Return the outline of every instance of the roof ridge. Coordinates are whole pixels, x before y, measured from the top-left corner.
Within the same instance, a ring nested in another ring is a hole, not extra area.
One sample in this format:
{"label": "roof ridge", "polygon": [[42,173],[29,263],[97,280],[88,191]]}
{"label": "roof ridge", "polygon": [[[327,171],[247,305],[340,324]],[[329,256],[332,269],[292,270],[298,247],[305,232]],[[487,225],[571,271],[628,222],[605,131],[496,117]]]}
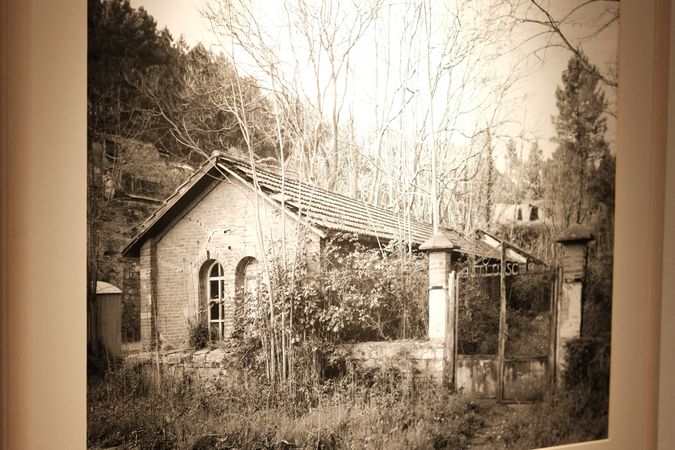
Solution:
{"label": "roof ridge", "polygon": [[[284,181],[290,181],[305,187],[314,192],[329,194],[331,196],[361,205],[363,205],[376,211],[387,215],[398,214],[394,211],[368,202],[362,199],[357,199],[347,195],[331,190],[297,179],[292,178]],[[245,165],[251,170],[260,171],[272,176],[281,177],[279,168],[269,166],[265,165],[261,168],[252,168],[250,162],[225,153],[221,151],[215,151],[218,157],[222,159]],[[409,221],[425,226],[431,226],[431,224],[422,221],[409,215]],[[448,230],[456,231],[453,228]]]}

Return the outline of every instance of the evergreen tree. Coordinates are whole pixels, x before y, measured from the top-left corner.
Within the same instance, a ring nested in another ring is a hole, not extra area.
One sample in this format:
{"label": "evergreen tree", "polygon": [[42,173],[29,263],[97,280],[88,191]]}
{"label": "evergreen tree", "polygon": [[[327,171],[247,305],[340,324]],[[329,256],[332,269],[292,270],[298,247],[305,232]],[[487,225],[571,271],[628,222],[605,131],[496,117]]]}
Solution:
{"label": "evergreen tree", "polygon": [[566,196],[575,200],[564,221],[566,226],[573,222],[581,223],[586,219],[592,206],[589,197],[589,178],[592,172],[609,148],[604,136],[607,128],[603,113],[606,107],[606,102],[604,94],[598,85],[600,79],[597,69],[587,70],[589,63],[585,57],[574,55],[570,60],[562,76],[563,86],[556,89],[558,116],[554,118],[558,146],[552,158],[557,162],[553,165],[558,172],[555,177],[560,184],[554,187],[556,197]]}
{"label": "evergreen tree", "polygon": [[614,214],[615,196],[615,174],[616,162],[614,158],[607,149],[603,154],[599,163],[593,170],[589,182],[589,189],[591,200],[595,206],[596,224],[596,248],[599,253],[606,254],[611,254],[613,249]]}
{"label": "evergreen tree", "polygon": [[519,157],[516,143],[513,138],[509,138],[506,149],[506,158],[507,170],[513,182],[517,184],[519,179],[521,162]]}
{"label": "evergreen tree", "polygon": [[[127,0],[90,0],[88,6],[88,132],[114,134],[136,139],[153,129],[157,128],[156,115],[152,113],[149,101],[129,81],[132,73],[147,71],[150,67],[175,64],[180,55],[180,50],[175,46],[168,30],[158,30],[155,20],[142,8],[133,9]],[[172,80],[164,79],[165,83],[170,84]]]}
{"label": "evergreen tree", "polygon": [[527,189],[526,196],[532,200],[538,200],[542,198],[544,194],[544,189],[542,177],[542,172],[544,163],[543,152],[537,141],[535,141],[532,145],[529,152],[527,165],[525,170],[526,174]]}

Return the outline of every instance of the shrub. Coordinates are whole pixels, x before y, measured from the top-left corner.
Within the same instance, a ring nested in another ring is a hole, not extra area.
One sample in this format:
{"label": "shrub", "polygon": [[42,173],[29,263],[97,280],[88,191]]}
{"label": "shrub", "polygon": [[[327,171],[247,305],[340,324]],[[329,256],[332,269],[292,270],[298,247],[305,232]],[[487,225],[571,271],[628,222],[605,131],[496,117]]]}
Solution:
{"label": "shrub", "polygon": [[566,347],[567,351],[567,366],[563,374],[563,386],[547,394],[542,402],[527,406],[512,414],[508,420],[503,435],[503,440],[498,448],[516,449],[535,448],[601,439],[607,437],[609,382],[609,345],[601,340],[581,338],[569,342]]}
{"label": "shrub", "polygon": [[[326,268],[320,275],[317,292],[321,310],[318,325],[325,329],[332,330],[332,339],[359,341],[425,337],[427,332],[427,264],[425,255],[412,253],[401,244],[391,244],[383,248],[368,248],[353,238],[338,237],[325,246],[322,256]],[[316,316],[307,316],[308,321],[317,320]]]}
{"label": "shrub", "polygon": [[515,411],[506,419],[501,442],[493,448],[500,449],[504,448],[517,450],[546,447],[607,438],[607,416],[594,414],[587,408],[582,408],[578,406],[586,404],[586,393],[578,389],[561,389],[547,394],[542,402],[524,406]]}
{"label": "shrub", "polygon": [[586,278],[584,294],[583,328],[582,335],[590,338],[601,339],[610,341],[611,329],[612,301],[612,265],[613,259],[611,255],[594,255],[592,252],[589,258],[588,271]]}
{"label": "shrub", "polygon": [[563,376],[564,385],[568,392],[578,393],[581,398],[573,406],[574,415],[600,418],[606,422],[608,411],[610,356],[610,347],[608,342],[601,340],[589,338],[580,338],[568,342],[566,346],[567,356],[567,364]]}
{"label": "shrub", "polygon": [[123,298],[122,307],[122,315],[121,319],[122,335],[123,342],[135,342],[140,340],[140,312],[137,304],[132,301],[125,301]]}
{"label": "shrub", "polygon": [[[261,276],[255,290],[236,297],[233,340],[226,344],[234,357],[250,368],[257,368],[271,380],[286,381],[292,377],[298,377],[298,382],[305,384],[313,377],[312,383],[323,380],[325,364],[336,344],[340,342],[422,337],[427,333],[427,307],[426,294],[427,280],[425,256],[412,253],[405,246],[392,244],[382,248],[368,248],[354,237],[335,237],[322,247],[321,270],[309,266],[308,258],[301,254],[289,262],[270,256],[265,277]],[[278,256],[284,252],[269,250]]]}
{"label": "shrub", "polygon": [[209,330],[208,325],[205,320],[201,320],[191,324],[189,331],[189,343],[191,349],[198,350],[205,348],[209,345]]}

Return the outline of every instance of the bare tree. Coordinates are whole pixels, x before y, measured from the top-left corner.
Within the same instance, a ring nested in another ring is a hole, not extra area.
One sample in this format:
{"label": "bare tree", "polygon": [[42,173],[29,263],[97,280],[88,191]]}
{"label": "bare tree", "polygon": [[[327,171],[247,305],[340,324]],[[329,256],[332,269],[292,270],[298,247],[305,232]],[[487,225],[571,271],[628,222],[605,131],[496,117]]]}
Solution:
{"label": "bare tree", "polygon": [[[543,60],[546,50],[552,48],[562,48],[586,61],[585,71],[597,71],[594,62],[584,59],[589,54],[583,48],[604,32],[618,23],[620,11],[619,0],[577,0],[562,2],[552,2],[545,0],[502,0],[495,3],[494,20],[502,22],[516,39],[513,49],[524,47],[532,48],[532,54]],[[600,81],[612,90],[618,86],[616,66],[611,66],[602,71],[598,71]]]}
{"label": "bare tree", "polygon": [[[400,34],[398,55],[391,55],[392,42],[384,42],[379,53],[387,58],[383,63],[384,84],[392,87],[374,103],[378,124],[374,147],[377,154],[373,197],[378,200],[380,186],[387,187],[386,196],[391,203],[391,193],[404,202],[404,210],[422,219],[432,220],[435,199],[440,199],[436,221],[447,226],[456,226],[459,222],[457,184],[465,177],[468,164],[485,152],[483,138],[488,129],[496,129],[505,123],[504,99],[509,89],[518,77],[517,67],[496,73],[494,63],[497,56],[492,47],[499,33],[481,18],[481,11],[471,2],[460,2],[452,5],[424,2],[393,6],[393,15],[400,22],[396,32]],[[391,189],[386,179],[396,179],[395,189]],[[391,26],[385,22],[385,30]]]}
{"label": "bare tree", "polygon": [[[425,0],[401,3],[376,0],[366,3],[299,0],[269,12],[251,3],[231,0],[213,0],[204,12],[238,75],[222,83],[221,87],[208,94],[212,104],[236,120],[243,133],[243,145],[255,166],[255,132],[273,142],[283,181],[287,170],[292,168],[300,178],[398,212],[402,218],[399,233],[404,241],[410,230],[409,221],[415,218],[433,222],[435,226],[461,226],[470,230],[477,216],[463,214],[466,205],[458,188],[469,179],[474,189],[484,172],[475,169],[481,161],[492,158],[491,146],[485,144],[487,134],[498,136],[500,127],[507,123],[504,105],[511,85],[518,79],[518,67],[507,58],[496,71],[498,29],[482,19],[484,11],[468,0],[449,5]],[[267,343],[272,373],[278,366],[280,379],[287,379],[291,347],[285,334],[288,317],[269,317],[274,330]],[[251,119],[256,108],[246,101],[242,72],[258,78],[258,85],[268,106],[265,124]],[[474,203],[485,202],[476,194]]]}

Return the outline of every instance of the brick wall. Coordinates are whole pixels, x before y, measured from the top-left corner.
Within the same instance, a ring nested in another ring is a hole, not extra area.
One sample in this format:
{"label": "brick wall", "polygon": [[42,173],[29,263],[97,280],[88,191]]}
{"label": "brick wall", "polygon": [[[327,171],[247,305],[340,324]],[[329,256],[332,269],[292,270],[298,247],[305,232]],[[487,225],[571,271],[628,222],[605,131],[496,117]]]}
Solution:
{"label": "brick wall", "polygon": [[[156,238],[156,270],[151,278],[156,281],[157,330],[163,349],[187,347],[189,322],[198,316],[203,288],[199,273],[205,265],[216,259],[223,267],[226,278],[225,288],[231,303],[235,292],[235,274],[238,263],[245,257],[254,257],[262,264],[264,255],[269,252],[273,243],[281,243],[282,229],[281,211],[260,199],[256,209],[256,197],[250,188],[238,182],[226,180],[221,182],[162,234]],[[152,244],[149,240],[142,246],[140,267],[141,291],[141,328],[144,342],[151,342],[145,335],[151,331],[149,319],[143,312],[150,313],[148,298],[152,297],[152,286],[149,279],[152,268]],[[297,222],[287,216],[285,227],[287,242],[287,254],[293,254],[298,242],[302,242],[309,254],[318,255],[319,237],[304,227],[298,228]],[[227,325],[232,326],[231,320]]]}
{"label": "brick wall", "polygon": [[130,342],[139,340],[140,336],[140,281],[139,266],[137,262],[130,262],[124,265],[122,287],[122,337],[123,341]]}
{"label": "brick wall", "polygon": [[156,244],[154,239],[150,238],[145,242],[141,248],[140,253],[139,276],[140,280],[140,311],[141,333],[141,345],[144,350],[149,350],[154,346],[156,334],[156,330],[154,320],[154,312],[156,297],[156,283],[153,275],[156,274],[157,259]]}

